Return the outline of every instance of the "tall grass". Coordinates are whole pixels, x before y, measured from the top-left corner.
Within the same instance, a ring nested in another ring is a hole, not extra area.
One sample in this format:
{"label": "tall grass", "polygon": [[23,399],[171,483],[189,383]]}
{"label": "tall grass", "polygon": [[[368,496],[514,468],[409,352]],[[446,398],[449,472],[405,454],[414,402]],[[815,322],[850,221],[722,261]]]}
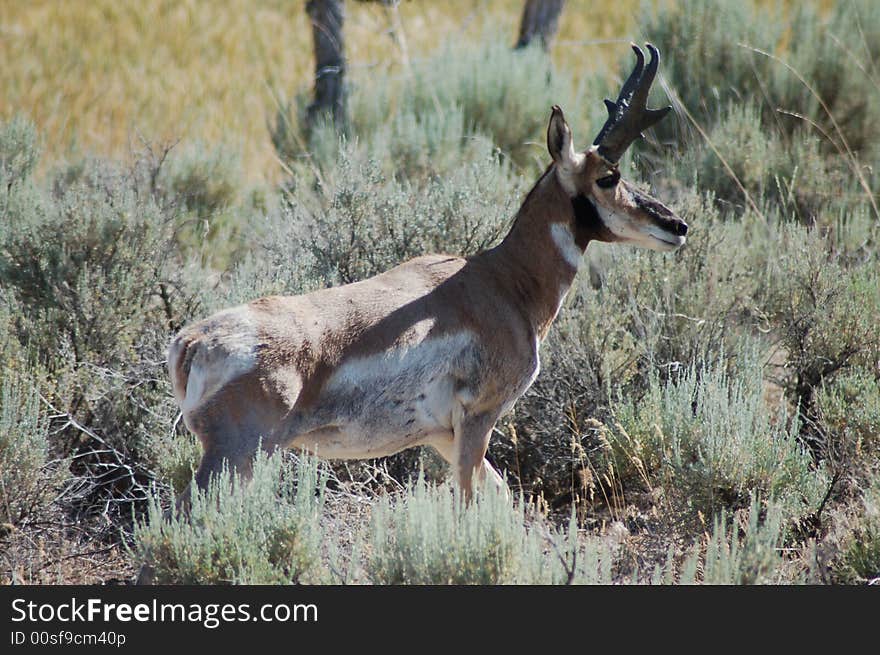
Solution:
{"label": "tall grass", "polygon": [[704,548],[695,550],[682,565],[681,584],[689,584],[698,581],[705,584],[720,585],[790,584],[806,582],[807,572],[786,561],[782,549],[785,533],[784,520],[785,512],[772,502],[766,507],[755,497],[746,509],[736,513],[731,520],[723,513],[715,519],[712,532],[706,540]]}

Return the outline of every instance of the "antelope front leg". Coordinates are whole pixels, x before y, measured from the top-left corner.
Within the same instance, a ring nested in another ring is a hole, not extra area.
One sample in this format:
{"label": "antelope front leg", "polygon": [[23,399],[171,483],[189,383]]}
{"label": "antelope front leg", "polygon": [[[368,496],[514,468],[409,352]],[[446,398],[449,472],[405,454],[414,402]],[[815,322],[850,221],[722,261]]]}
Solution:
{"label": "antelope front leg", "polygon": [[454,426],[454,436],[450,456],[446,457],[452,466],[457,481],[467,502],[472,498],[474,474],[481,483],[488,476],[491,481],[509,497],[507,486],[500,475],[485,458],[493,426],[498,418],[495,413],[470,415],[464,413]]}

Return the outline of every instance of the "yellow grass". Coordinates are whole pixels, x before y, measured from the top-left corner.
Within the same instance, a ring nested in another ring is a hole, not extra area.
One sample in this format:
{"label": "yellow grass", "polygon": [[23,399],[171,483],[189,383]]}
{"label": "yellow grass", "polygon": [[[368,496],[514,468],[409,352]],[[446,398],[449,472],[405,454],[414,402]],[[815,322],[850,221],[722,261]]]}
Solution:
{"label": "yellow grass", "polygon": [[[84,153],[124,157],[142,136],[153,142],[180,138],[184,143],[223,143],[239,154],[249,182],[277,180],[278,170],[265,124],[273,111],[272,89],[290,95],[310,88],[313,63],[311,33],[302,0],[0,0],[0,119],[22,111],[36,123],[44,141],[46,163]],[[400,4],[399,15],[411,59],[424,58],[449,39],[473,42],[492,28],[515,41],[522,0],[456,0],[436,2],[414,0]],[[639,0],[599,3],[588,0],[568,0],[553,54],[556,64],[584,72],[620,58],[622,44],[584,43],[612,39],[631,40]],[[347,1],[345,33],[352,76],[367,84],[373,66],[401,66],[401,49],[389,32],[396,19],[391,9]]]}

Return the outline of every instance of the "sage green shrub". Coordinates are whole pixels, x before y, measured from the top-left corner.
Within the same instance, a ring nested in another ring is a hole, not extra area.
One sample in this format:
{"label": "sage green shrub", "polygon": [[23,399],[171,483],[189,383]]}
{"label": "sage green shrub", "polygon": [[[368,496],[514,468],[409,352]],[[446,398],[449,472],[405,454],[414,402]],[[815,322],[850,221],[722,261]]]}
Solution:
{"label": "sage green shrub", "polygon": [[96,160],[85,160],[54,172],[44,183],[26,179],[10,188],[0,228],[0,276],[7,333],[46,378],[45,397],[57,424],[52,431],[53,448],[65,455],[73,455],[71,471],[81,482],[67,501],[79,511],[129,514],[126,503],[143,501],[157,461],[153,435],[173,430],[175,410],[168,389],[164,360],[169,333],[191,318],[196,306],[194,294],[186,288],[179,264],[179,250],[175,247],[176,203],[151,184],[160,172],[157,161],[144,158],[127,167]]}
{"label": "sage green shrub", "polygon": [[752,203],[766,211],[773,208],[808,225],[824,219],[825,209],[836,206],[852,207],[854,198],[864,197],[844,160],[839,158],[829,158],[820,151],[820,137],[801,129],[788,138],[772,126],[763,125],[760,107],[754,102],[738,101],[719,109],[720,116],[707,128],[709,145],[705,143],[696,144],[664,160],[666,175],[684,181],[689,180],[700,188],[711,192],[713,200],[722,210],[735,210],[740,213],[753,208]]}
{"label": "sage green shrub", "polygon": [[34,382],[7,368],[0,384],[0,522],[4,527],[2,537],[9,526],[20,529],[45,518],[48,510],[61,491],[63,462],[55,458],[50,449],[49,438],[49,422],[46,409],[41,403],[39,388]]}
{"label": "sage green shrub", "polygon": [[880,462],[880,384],[875,373],[860,367],[848,370],[831,381],[823,383],[816,396],[816,410],[822,427],[831,436],[828,451],[829,460],[838,464],[851,463],[862,461],[868,462],[867,473],[873,473],[874,464]]}
{"label": "sage green shrub", "polygon": [[471,254],[496,243],[518,208],[516,183],[512,180],[509,166],[494,156],[466,164],[440,177],[417,181],[399,181],[390,177],[359,147],[342,144],[335,169],[322,175],[315,192],[304,189],[289,195],[282,222],[270,233],[264,247],[272,253],[275,261],[291,261],[300,266],[304,263],[314,267],[307,274],[328,284],[353,282],[382,272],[412,257],[430,253]]}
{"label": "sage green shrub", "polygon": [[[390,78],[371,79],[369,89],[359,93],[357,79],[351,107],[356,133],[366,135],[373,133],[387,120],[388,107],[394,107],[405,120],[420,122],[426,131],[431,131],[438,120],[444,121],[449,117],[463,128],[459,135],[447,131],[448,136],[457,136],[460,141],[446,144],[461,149],[468,137],[479,134],[486,135],[496,147],[519,163],[527,163],[533,155],[544,158],[543,136],[549,116],[550,105],[557,104],[570,110],[573,131],[585,140],[590,109],[583,100],[582,91],[567,72],[554,69],[548,56],[539,49],[511,50],[502,36],[488,34],[479,46],[462,48],[459,43],[450,43],[429,60],[415,64],[411,75],[396,79]],[[529,142],[537,141],[538,151]]]}
{"label": "sage green shrub", "polygon": [[246,481],[226,470],[212,480],[207,491],[199,491],[193,483],[188,517],[177,512],[165,513],[157,496],[151,498],[146,520],[137,523],[134,532],[134,553],[138,561],[147,563],[153,570],[153,582],[157,584],[286,584],[302,582],[320,582],[323,574],[320,566],[323,537],[321,516],[326,478],[320,471],[316,460],[304,457],[294,465],[278,454],[268,456],[261,452],[255,457],[252,480]]}
{"label": "sage green shrub", "polygon": [[17,115],[10,120],[0,123],[0,207],[4,207],[12,191],[12,187],[24,181],[30,176],[39,160],[40,150],[35,127],[32,122],[22,115]]}
{"label": "sage green shrub", "polygon": [[766,405],[763,386],[761,354],[753,345],[734,353],[729,363],[723,357],[687,367],[664,383],[653,380],[644,396],[639,398],[620,398],[613,406],[614,424],[609,427],[610,454],[617,470],[635,469],[631,475],[649,485],[662,484],[674,506],[693,518],[700,512],[705,518],[717,516],[722,510],[732,511],[746,507],[754,493],[775,499],[787,516],[798,517],[816,510],[828,487],[828,479],[821,467],[817,468],[798,438],[798,419],[788,415],[783,405],[775,415]]}
{"label": "sage green shrub", "polygon": [[836,448],[833,436],[816,427],[820,412],[816,397],[823,385],[832,382],[836,376],[853,369],[871,369],[880,357],[880,334],[876,329],[876,318],[880,313],[880,274],[875,263],[851,265],[839,254],[829,250],[829,241],[814,230],[786,230],[780,234],[780,253],[768,266],[772,279],[767,296],[767,308],[787,354],[787,361],[780,377],[790,399],[808,420],[802,435],[820,457]]}
{"label": "sage green shrub", "polygon": [[155,179],[156,191],[160,204],[172,205],[174,215],[174,237],[176,248],[184,259],[204,258],[204,268],[222,268],[235,261],[240,255],[240,250],[252,245],[243,231],[245,223],[240,214],[257,210],[247,205],[243,187],[244,173],[237,153],[229,148],[220,146],[212,147],[204,143],[176,144],[167,153]]}
{"label": "sage green shrub", "polygon": [[843,540],[839,570],[843,582],[862,584],[868,583],[875,584],[880,577],[880,479],[875,477],[872,484],[861,495],[855,511],[846,523],[846,534]]}
{"label": "sage green shrub", "polygon": [[[876,3],[865,0],[837,4],[825,13],[814,3],[769,6],[752,2],[694,0],[683,4],[665,6],[642,25],[642,32],[665,53],[662,74],[703,128],[712,126],[730,103],[760,102],[763,127],[791,136],[811,122],[819,127],[818,135],[829,134],[823,145],[827,153],[834,152],[844,138],[851,149],[873,157],[878,136],[876,119],[880,106],[877,89],[866,83],[865,70],[880,54],[876,39],[878,10]],[[686,122],[665,121],[656,127],[661,141],[672,140],[680,144],[700,139],[694,130],[675,134]],[[819,98],[827,105],[841,132],[821,106]],[[798,77],[802,77],[815,91],[815,96]],[[782,50],[778,61],[755,50],[775,56]],[[780,114],[779,109],[798,115]],[[850,44],[849,51],[840,46]]]}
{"label": "sage green shrub", "polygon": [[[358,139],[382,164],[386,172],[401,178],[423,177],[445,172],[473,159],[483,157],[486,143],[517,164],[535,170],[543,167],[545,131],[551,105],[558,104],[568,111],[567,117],[578,139],[585,143],[604,118],[601,103],[584,101],[583,87],[566,71],[554,68],[548,55],[539,49],[511,50],[502,35],[487,34],[479,45],[462,47],[461,42],[448,43],[440,52],[423,61],[414,62],[409,71],[392,73],[374,70],[350,72],[351,85],[349,139]],[[337,135],[331,127],[319,126],[308,135],[297,129],[290,103],[278,99],[274,124],[270,127],[274,146],[284,162],[293,163],[306,158],[323,170],[332,167],[337,153]],[[598,76],[589,80],[593,92],[603,93],[606,83]],[[300,96],[298,115],[307,98]]]}
{"label": "sage green shrub", "polygon": [[513,503],[493,485],[484,485],[470,503],[465,503],[456,488],[429,485],[422,478],[408,486],[404,495],[395,499],[388,496],[379,499],[373,510],[371,553],[366,565],[369,580],[376,584],[475,584],[488,585],[511,584],[612,583],[615,547],[599,538],[579,539],[577,526],[573,519],[566,528],[555,528],[523,501]]}

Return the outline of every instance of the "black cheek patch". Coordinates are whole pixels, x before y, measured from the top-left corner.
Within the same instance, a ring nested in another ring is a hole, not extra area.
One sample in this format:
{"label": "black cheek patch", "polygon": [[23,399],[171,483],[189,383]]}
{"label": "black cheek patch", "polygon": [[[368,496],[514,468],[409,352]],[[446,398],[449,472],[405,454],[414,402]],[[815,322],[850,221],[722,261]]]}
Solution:
{"label": "black cheek patch", "polygon": [[575,217],[575,241],[581,248],[585,248],[590,240],[597,240],[607,242],[612,242],[617,240],[613,233],[606,227],[600,216],[595,203],[582,193],[571,199],[573,209]]}
{"label": "black cheek patch", "polygon": [[571,199],[577,225],[585,227],[596,227],[601,223],[598,211],[593,202],[584,195],[580,194]]}
{"label": "black cheek patch", "polygon": [[604,229],[604,227],[595,204],[588,198],[581,193],[571,199],[573,209],[575,217],[575,241],[579,247],[585,248],[591,239],[598,238]]}

